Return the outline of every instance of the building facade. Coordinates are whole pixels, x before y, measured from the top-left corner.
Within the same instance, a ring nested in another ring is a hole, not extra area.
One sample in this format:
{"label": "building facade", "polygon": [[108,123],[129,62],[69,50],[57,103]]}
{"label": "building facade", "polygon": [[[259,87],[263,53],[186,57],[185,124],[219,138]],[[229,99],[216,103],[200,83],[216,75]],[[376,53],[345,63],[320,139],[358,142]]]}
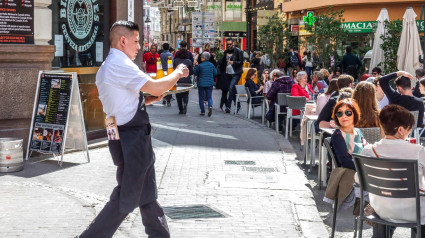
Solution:
{"label": "building facade", "polygon": [[[363,47],[370,48],[373,46],[373,28],[382,8],[387,8],[390,20],[402,20],[405,12],[408,7],[412,7],[417,15],[416,20],[419,20],[422,8],[423,1],[417,0],[347,0],[343,1],[335,0],[317,0],[309,1],[307,5],[305,0],[291,0],[289,1],[283,1],[283,11],[286,15],[288,23],[293,30],[293,35],[299,39],[299,42],[303,41],[303,38],[308,37],[309,33],[304,30],[305,24],[302,18],[310,12],[317,15],[326,11],[331,7],[335,10],[344,9],[343,16],[345,21],[341,27],[349,31],[349,38],[343,43],[345,46],[350,45],[355,49]],[[418,23],[423,28],[423,22]],[[302,48],[301,43],[299,48]]]}

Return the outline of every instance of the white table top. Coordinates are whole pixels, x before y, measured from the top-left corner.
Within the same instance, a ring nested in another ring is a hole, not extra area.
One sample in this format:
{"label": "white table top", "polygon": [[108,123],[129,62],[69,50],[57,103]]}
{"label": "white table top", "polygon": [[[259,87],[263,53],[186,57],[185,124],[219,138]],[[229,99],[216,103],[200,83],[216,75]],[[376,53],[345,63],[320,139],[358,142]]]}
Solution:
{"label": "white table top", "polygon": [[314,120],[314,121],[318,119],[318,115],[305,115],[308,120]]}
{"label": "white table top", "polygon": [[333,134],[333,132],[337,129],[331,128],[320,128],[321,131],[331,134]]}

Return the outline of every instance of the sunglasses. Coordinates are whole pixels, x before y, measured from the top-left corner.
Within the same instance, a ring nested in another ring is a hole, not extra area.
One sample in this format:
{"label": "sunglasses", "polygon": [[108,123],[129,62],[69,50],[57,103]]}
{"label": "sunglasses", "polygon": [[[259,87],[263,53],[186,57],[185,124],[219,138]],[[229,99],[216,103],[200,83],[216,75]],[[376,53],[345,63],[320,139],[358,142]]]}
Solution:
{"label": "sunglasses", "polygon": [[341,118],[343,116],[344,112],[347,117],[351,117],[353,115],[353,111],[346,111],[342,112],[344,111],[338,111],[340,112],[336,112],[335,115],[336,117]]}
{"label": "sunglasses", "polygon": [[231,46],[232,44],[231,42],[230,44],[226,44],[227,46]]}

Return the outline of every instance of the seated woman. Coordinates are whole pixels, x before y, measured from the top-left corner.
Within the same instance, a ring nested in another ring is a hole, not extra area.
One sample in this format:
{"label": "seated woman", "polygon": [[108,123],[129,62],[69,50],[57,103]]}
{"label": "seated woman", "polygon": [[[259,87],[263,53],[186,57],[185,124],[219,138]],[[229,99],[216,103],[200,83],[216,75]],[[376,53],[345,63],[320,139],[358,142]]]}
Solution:
{"label": "seated woman", "polygon": [[[425,147],[418,144],[410,144],[406,140],[412,129],[415,123],[413,115],[405,108],[391,103],[383,108],[379,115],[380,124],[385,134],[385,137],[372,145],[368,145],[362,150],[361,154],[374,157],[383,158],[405,159],[418,161],[418,166],[419,188],[425,189]],[[415,198],[409,198],[402,199],[394,198],[390,198],[369,194],[370,204],[381,218],[385,220],[397,223],[407,223],[416,222]],[[425,197],[421,197],[421,220],[423,225],[425,222]],[[421,227],[422,234],[425,234],[424,226]],[[380,236],[374,233],[375,238]]]}
{"label": "seated woman", "polygon": [[337,79],[332,79],[330,82],[329,86],[324,94],[320,94],[317,98],[317,104],[315,114],[318,116],[325,105],[328,101],[330,97],[333,92],[338,91]]}
{"label": "seated woman", "polygon": [[379,127],[379,111],[376,98],[375,91],[376,93],[375,87],[372,83],[363,81],[358,83],[355,88],[352,97],[355,100],[359,107],[361,116],[359,121],[358,128],[366,128]]}
{"label": "seated woman", "polygon": [[360,130],[354,127],[358,124],[361,115],[360,110],[356,102],[352,98],[348,98],[342,100],[337,103],[333,111],[333,119],[338,127],[332,135],[330,144],[333,148],[338,165],[336,166],[350,169],[355,170],[355,168],[352,156],[353,153],[360,153],[363,149],[366,143]]}
{"label": "seated woman", "polygon": [[[256,70],[251,68],[252,69],[249,69],[246,75],[246,80],[245,87],[247,87],[252,97],[258,96],[262,96],[263,86],[259,86],[256,84],[253,81],[257,75],[257,74]],[[257,104],[261,103],[263,98],[256,98],[252,99],[252,104]]]}
{"label": "seated woman", "polygon": [[[307,100],[312,100],[313,98],[314,92],[311,85],[307,83],[308,77],[307,73],[304,71],[302,71],[297,73],[297,78],[296,83],[292,85],[291,92],[291,96],[302,96],[307,98]],[[299,119],[293,119],[293,128],[294,130],[300,121]],[[292,115],[295,116],[300,115],[300,111],[296,109],[292,110]]]}

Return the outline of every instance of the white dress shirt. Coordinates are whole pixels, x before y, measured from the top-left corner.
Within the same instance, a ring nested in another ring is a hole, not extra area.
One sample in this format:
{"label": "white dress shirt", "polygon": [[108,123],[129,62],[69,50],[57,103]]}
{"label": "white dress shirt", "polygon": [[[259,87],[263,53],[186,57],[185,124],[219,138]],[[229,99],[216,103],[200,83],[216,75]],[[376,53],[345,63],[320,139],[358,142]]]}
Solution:
{"label": "white dress shirt", "polygon": [[[400,139],[396,140],[381,139],[378,143],[377,141],[373,146],[376,152],[380,158],[406,159],[413,160],[418,160],[418,166],[419,188],[425,188],[425,180],[424,176],[425,172],[425,147],[418,144],[412,144]],[[401,198],[403,199],[383,197],[369,193],[370,202],[375,211],[382,219],[397,223],[407,223],[416,221],[416,207],[415,198]],[[372,149],[372,145],[369,144],[362,150],[362,154],[367,156],[376,157]],[[425,225],[425,197],[421,197],[421,223]]]}
{"label": "white dress shirt", "polygon": [[132,60],[128,56],[118,49],[111,48],[109,54],[96,75],[96,83],[99,93],[99,98],[103,105],[103,110],[106,114],[106,117],[115,116],[117,125],[122,125],[130,121],[136,113],[139,101],[139,91],[148,80],[149,76],[142,72]]}

